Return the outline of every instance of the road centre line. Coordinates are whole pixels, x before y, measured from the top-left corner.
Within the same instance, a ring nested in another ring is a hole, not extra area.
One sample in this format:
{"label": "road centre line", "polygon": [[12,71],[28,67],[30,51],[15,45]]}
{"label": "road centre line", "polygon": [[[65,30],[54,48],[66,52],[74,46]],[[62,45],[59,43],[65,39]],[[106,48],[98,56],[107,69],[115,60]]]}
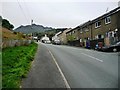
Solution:
{"label": "road centre line", "polygon": [[87,54],[83,53],[80,54],[82,54],[89,57],[101,62],[103,62],[103,60],[96,58]]}
{"label": "road centre line", "polygon": [[62,77],[64,82],[65,82],[66,88],[69,90],[71,90],[70,86],[67,81],[63,73],[56,60],[50,50],[47,48],[55,63]]}

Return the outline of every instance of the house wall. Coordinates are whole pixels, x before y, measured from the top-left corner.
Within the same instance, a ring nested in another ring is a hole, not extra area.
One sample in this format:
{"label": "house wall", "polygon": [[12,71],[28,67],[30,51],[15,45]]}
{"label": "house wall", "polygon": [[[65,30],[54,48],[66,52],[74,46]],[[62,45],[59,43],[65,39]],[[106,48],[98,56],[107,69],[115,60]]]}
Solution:
{"label": "house wall", "polygon": [[[86,23],[85,23],[82,25],[73,29],[74,30],[70,30],[72,31],[66,34],[68,35],[72,35],[75,36],[75,41],[76,39],[82,42],[79,43],[81,44],[79,45],[84,46],[86,44],[83,42],[85,42],[85,39],[88,38],[92,41],[92,40],[94,41],[94,45],[101,40],[105,45],[110,45],[115,43],[115,42],[116,37],[111,38],[111,39],[108,37],[107,37],[106,33],[115,32],[116,28],[118,30],[117,33],[118,40],[120,41],[120,9],[118,12],[117,10],[113,12],[111,13],[113,14],[109,13],[104,15],[100,17]],[[105,23],[105,19],[108,14],[112,14],[110,15],[109,15],[111,19],[111,22],[107,24]],[[99,21],[101,22],[101,26],[96,28],[95,29],[95,24],[98,20]],[[97,35],[103,35],[103,37],[101,37],[101,39],[96,38]],[[89,31],[85,31],[86,27],[87,27]],[[82,33],[80,33],[80,32],[82,28]],[[111,41],[114,39],[115,40],[114,42]],[[84,44],[82,45],[81,43],[84,43]],[[75,31],[75,33],[72,32]]]}
{"label": "house wall", "polygon": [[79,32],[77,27],[74,31],[76,32],[71,34],[74,35],[76,41],[77,40],[79,39]]}
{"label": "house wall", "polygon": [[113,31],[117,28],[117,19],[118,13],[116,13],[110,16],[111,18],[111,23],[107,24],[105,24],[105,18],[104,18],[100,20],[99,19],[97,20],[101,21],[101,26],[97,28],[95,28],[95,21],[92,25],[92,38],[94,41],[95,37],[95,36],[100,35],[104,35],[104,38],[106,33],[106,32]]}
{"label": "house wall", "polygon": [[83,27],[84,35],[84,39],[88,39],[87,38],[91,39],[91,25],[88,25],[87,27],[88,31],[85,31],[86,27],[84,29]]}
{"label": "house wall", "polygon": [[[62,44],[67,44],[67,37],[66,32],[70,31],[72,29],[67,29],[63,31],[59,36],[60,40]],[[69,32],[68,34],[70,34]]]}

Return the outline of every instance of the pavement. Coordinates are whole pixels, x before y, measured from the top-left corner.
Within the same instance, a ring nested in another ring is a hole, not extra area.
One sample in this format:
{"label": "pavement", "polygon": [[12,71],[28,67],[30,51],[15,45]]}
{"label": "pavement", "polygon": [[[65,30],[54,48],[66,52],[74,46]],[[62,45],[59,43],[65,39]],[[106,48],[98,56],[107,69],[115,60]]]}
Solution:
{"label": "pavement", "polygon": [[61,75],[55,63],[48,50],[45,46],[41,45],[38,45],[38,47],[37,54],[36,52],[34,63],[33,61],[32,66],[30,72],[28,74],[27,78],[24,78],[22,81],[22,87],[20,88],[66,88],[65,84]]}
{"label": "pavement", "polygon": [[[22,86],[23,88],[25,87],[32,88],[30,87],[45,88],[50,88],[48,87],[54,88],[58,87],[59,88],[64,88],[66,85],[64,79],[64,77],[66,81],[70,88],[118,88],[118,60],[120,57],[118,54],[119,53],[110,53],[100,52],[92,50],[85,49],[76,47],[72,47],[60,45],[55,45],[49,44],[37,43],[40,45],[37,52],[36,57],[34,61],[33,66],[28,75],[28,78],[24,79],[23,82]],[[56,62],[60,68],[59,70],[57,66],[55,65],[54,60],[55,58]],[[63,73],[63,77],[60,72],[60,71]]]}

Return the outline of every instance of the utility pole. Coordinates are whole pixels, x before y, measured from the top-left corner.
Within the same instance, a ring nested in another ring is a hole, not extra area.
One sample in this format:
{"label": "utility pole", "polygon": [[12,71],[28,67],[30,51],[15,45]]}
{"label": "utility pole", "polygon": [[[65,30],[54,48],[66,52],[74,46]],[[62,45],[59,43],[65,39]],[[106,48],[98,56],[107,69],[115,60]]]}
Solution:
{"label": "utility pole", "polygon": [[31,26],[33,23],[33,19],[31,19]]}

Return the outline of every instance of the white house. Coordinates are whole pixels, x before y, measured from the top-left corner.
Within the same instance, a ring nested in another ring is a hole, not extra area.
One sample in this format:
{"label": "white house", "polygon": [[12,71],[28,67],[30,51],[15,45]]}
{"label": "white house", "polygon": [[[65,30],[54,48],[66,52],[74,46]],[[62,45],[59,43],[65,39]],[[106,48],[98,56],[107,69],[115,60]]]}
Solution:
{"label": "white house", "polygon": [[41,38],[41,41],[44,43],[51,43],[49,37],[47,37],[46,33],[45,36]]}

